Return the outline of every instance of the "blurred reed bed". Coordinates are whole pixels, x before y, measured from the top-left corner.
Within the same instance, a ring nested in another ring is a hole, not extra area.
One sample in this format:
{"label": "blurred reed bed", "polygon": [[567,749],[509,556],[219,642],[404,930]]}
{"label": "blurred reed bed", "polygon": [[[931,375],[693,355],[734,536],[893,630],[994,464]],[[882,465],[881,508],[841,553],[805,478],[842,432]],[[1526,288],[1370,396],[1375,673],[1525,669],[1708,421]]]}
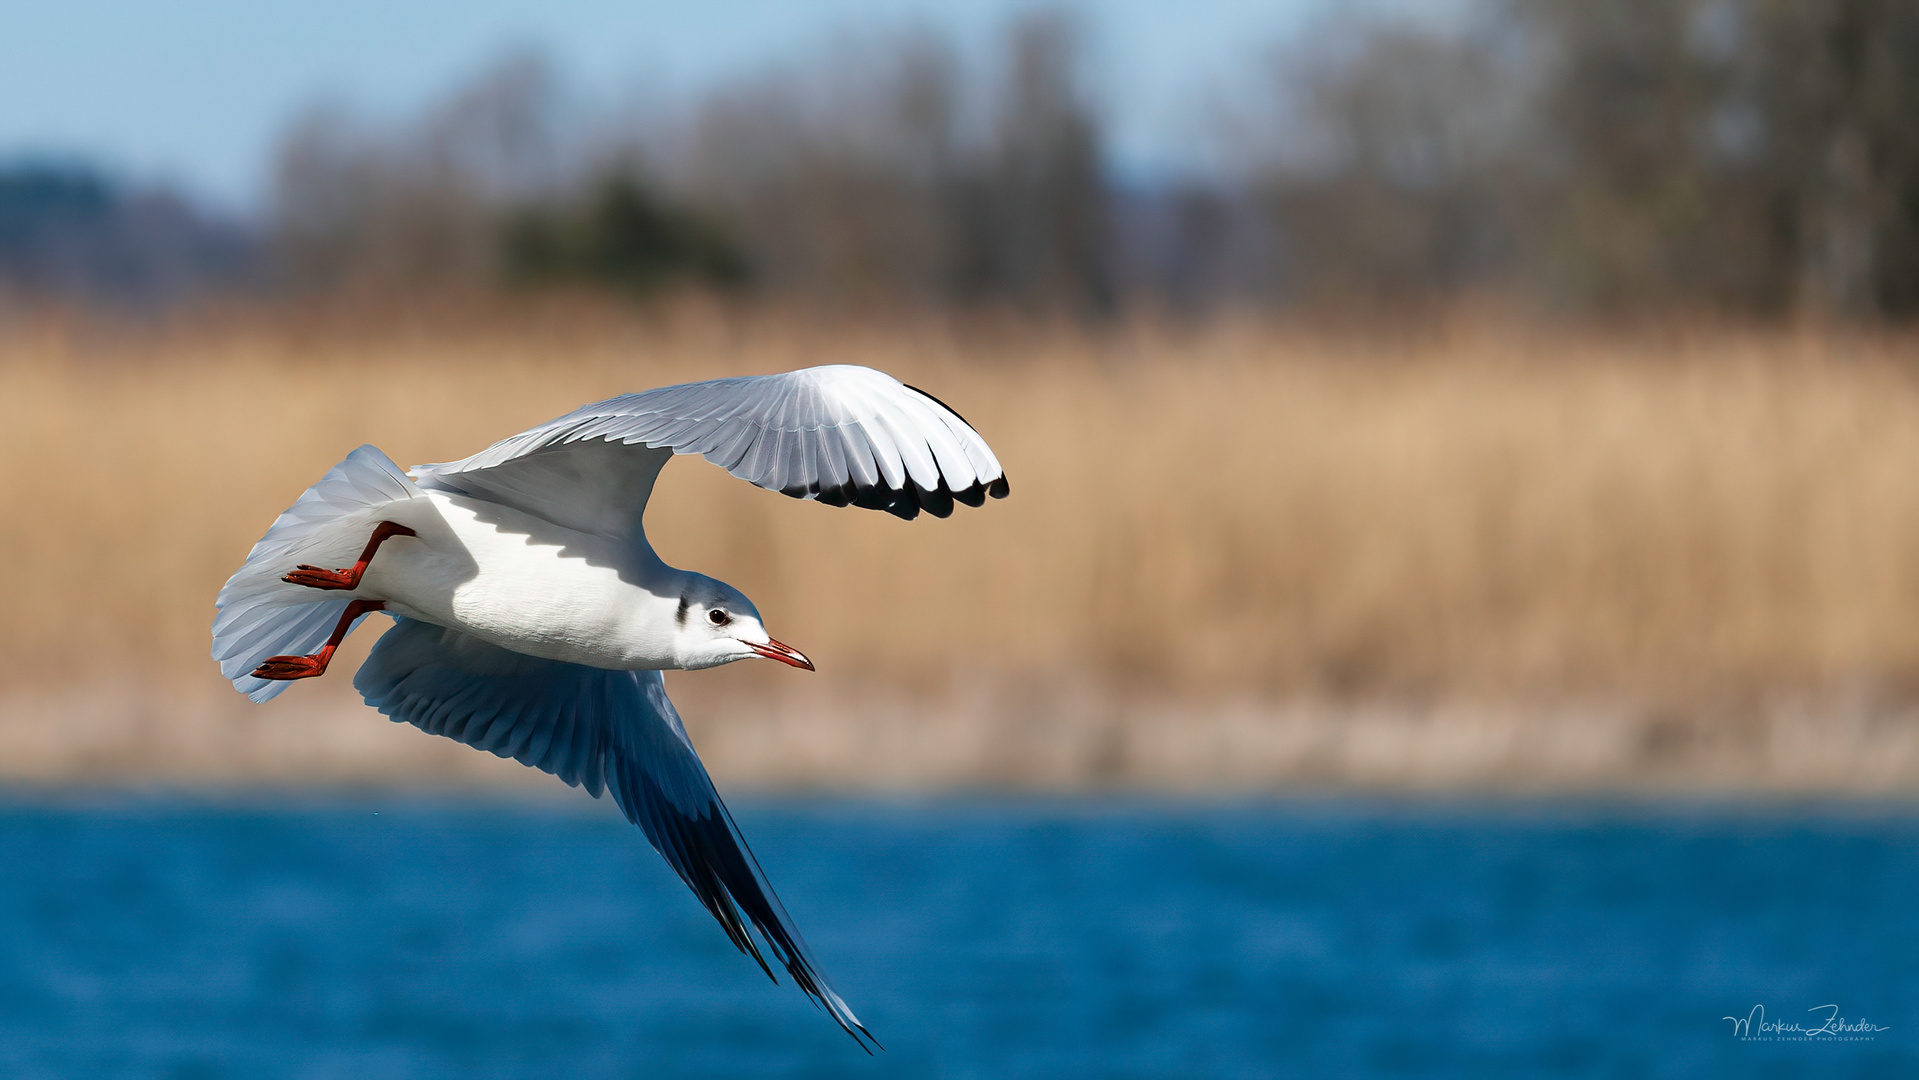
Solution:
{"label": "blurred reed bed", "polygon": [[1361,337],[1243,324],[1080,331],[853,325],[708,312],[675,316],[318,329],[252,322],[134,332],[51,326],[0,339],[0,499],[8,509],[0,550],[11,577],[0,635],[0,689],[37,692],[107,678],[184,691],[223,692],[205,650],[213,593],[273,517],[351,447],[373,441],[402,463],[450,459],[587,401],[669,382],[830,362],[869,363],[936,392],[987,434],[1010,472],[1012,498],[939,522],[797,504],[690,461],[666,471],[647,528],[667,560],[732,580],[756,600],[775,632],[820,659],[826,680],[950,696],[980,682],[1077,685],[1171,699],[1653,697],[1871,684],[1896,690],[1919,665],[1919,390],[1908,339],[1718,332],[1599,336],[1467,324],[1423,337]]}

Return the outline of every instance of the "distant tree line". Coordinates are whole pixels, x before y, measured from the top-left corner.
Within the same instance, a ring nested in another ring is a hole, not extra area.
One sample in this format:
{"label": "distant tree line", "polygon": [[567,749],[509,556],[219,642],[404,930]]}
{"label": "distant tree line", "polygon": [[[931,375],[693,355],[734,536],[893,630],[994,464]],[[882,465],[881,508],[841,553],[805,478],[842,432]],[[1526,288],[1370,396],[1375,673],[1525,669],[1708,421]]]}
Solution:
{"label": "distant tree line", "polygon": [[994,305],[1100,314],[1117,305],[1109,183],[1099,120],[1081,80],[1075,26],[1060,16],[1033,16],[1011,28],[996,82],[983,94],[947,42],[924,33],[850,41],[814,65],[780,70],[718,91],[680,117],[570,118],[556,78],[536,56],[512,56],[409,127],[364,127],[335,112],[312,112],[292,128],[277,158],[272,235],[280,266],[297,287],[337,290],[488,284],[592,284],[641,293],[684,283],[845,305]]}
{"label": "distant tree line", "polygon": [[[1906,319],[1919,311],[1919,4],[1904,0],[1471,0],[1455,8],[1402,8],[1393,18],[1337,16],[1271,53],[1203,125],[1216,167],[1201,176],[1121,180],[1114,171],[1096,80],[1086,72],[1080,24],[1061,14],[1034,13],[1010,23],[991,57],[973,57],[930,31],[867,35],[677,107],[581,108],[537,55],[510,56],[408,123],[369,123],[339,109],[311,110],[289,127],[275,158],[270,208],[258,231],[275,287],[294,292],[391,296],[451,289],[597,288],[638,296],[682,286],[795,302],[882,309],[988,309],[1099,319],[1133,307],[1194,314],[1225,306],[1402,313],[1479,297],[1597,315],[1703,311],[1759,318]],[[0,284],[168,278],[114,259],[126,236],[147,236],[143,265],[236,265],[212,234],[167,226],[191,215],[56,176],[0,177]]]}
{"label": "distant tree line", "polygon": [[1284,120],[1240,175],[1274,229],[1281,252],[1270,286],[1291,299],[1354,303],[1443,300],[1467,290],[1518,295],[1559,308],[1605,313],[1681,310],[1859,319],[1914,316],[1919,307],[1919,5],[1901,0],[1499,0],[1479,5],[1468,22],[1437,29],[1396,24],[1350,25],[1273,59],[1269,118]]}
{"label": "distant tree line", "polygon": [[103,303],[160,305],[191,296],[239,287],[257,267],[258,248],[250,232],[237,224],[209,217],[166,190],[129,188],[88,167],[70,162],[25,160],[0,165],[0,301],[28,301],[49,296]]}

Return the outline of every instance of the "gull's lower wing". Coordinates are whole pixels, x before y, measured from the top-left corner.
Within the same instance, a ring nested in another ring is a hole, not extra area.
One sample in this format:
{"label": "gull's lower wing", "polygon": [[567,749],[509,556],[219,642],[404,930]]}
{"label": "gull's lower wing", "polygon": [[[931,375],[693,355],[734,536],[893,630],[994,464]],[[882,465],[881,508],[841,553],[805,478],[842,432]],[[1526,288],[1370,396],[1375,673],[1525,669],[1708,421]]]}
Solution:
{"label": "gull's lower wing", "polygon": [[773,975],[747,928],[749,922],[792,979],[864,1047],[873,1038],[817,970],[804,943],[743,840],[688,739],[658,672],[609,671],[517,654],[453,630],[403,618],[379,640],[353,682],[368,703],[392,718],[545,771],[596,796],[605,789],[718,921],[735,945]]}
{"label": "gull's lower wing", "polygon": [[658,470],[670,454],[698,454],[757,485],[801,499],[884,510],[910,520],[923,510],[944,518],[957,502],[975,506],[1009,492],[1004,472],[985,440],[958,414],[934,397],[870,368],[836,364],[765,376],[730,378],[665,387],[599,402],[507,439],[461,461],[417,466],[411,471],[419,480],[515,505],[576,528],[618,536],[639,521]]}

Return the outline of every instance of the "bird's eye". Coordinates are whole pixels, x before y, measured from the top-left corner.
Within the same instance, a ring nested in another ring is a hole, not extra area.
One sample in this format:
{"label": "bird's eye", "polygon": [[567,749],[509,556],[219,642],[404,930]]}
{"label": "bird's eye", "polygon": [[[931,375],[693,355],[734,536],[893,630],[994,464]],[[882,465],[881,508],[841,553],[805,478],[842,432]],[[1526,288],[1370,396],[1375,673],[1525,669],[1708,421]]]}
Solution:
{"label": "bird's eye", "polygon": [[708,618],[711,624],[715,626],[723,626],[728,624],[731,620],[730,616],[724,609],[711,609],[708,614]]}

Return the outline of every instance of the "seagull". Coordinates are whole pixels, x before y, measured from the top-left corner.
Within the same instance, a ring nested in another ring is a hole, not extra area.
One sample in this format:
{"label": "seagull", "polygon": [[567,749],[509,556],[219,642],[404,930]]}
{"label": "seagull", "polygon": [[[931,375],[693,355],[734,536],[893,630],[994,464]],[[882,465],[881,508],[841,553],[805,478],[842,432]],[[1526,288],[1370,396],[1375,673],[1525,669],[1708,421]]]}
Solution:
{"label": "seagull", "polygon": [[217,595],[212,650],[224,677],[253,701],[265,703],[297,680],[322,676],[340,643],[365,616],[378,611],[394,619],[353,679],[365,702],[391,718],[544,771],[597,797],[606,791],[719,923],[734,945],[778,982],[747,924],[794,981],[869,1053],[878,1044],[821,974],[714,787],[665,691],[662,673],[764,658],[811,671],[811,659],[769,635],[758,609],[736,587],[665,563],[648,543],[642,521],[658,472],[676,454],[698,454],[750,483],[799,499],[882,510],[910,520],[923,510],[938,517],[1009,494],[1005,474],[987,443],[959,414],[933,396],[867,367],[836,365],[664,387],[591,404],[457,461],[401,469],[372,444],[351,452],[277,519]]}

